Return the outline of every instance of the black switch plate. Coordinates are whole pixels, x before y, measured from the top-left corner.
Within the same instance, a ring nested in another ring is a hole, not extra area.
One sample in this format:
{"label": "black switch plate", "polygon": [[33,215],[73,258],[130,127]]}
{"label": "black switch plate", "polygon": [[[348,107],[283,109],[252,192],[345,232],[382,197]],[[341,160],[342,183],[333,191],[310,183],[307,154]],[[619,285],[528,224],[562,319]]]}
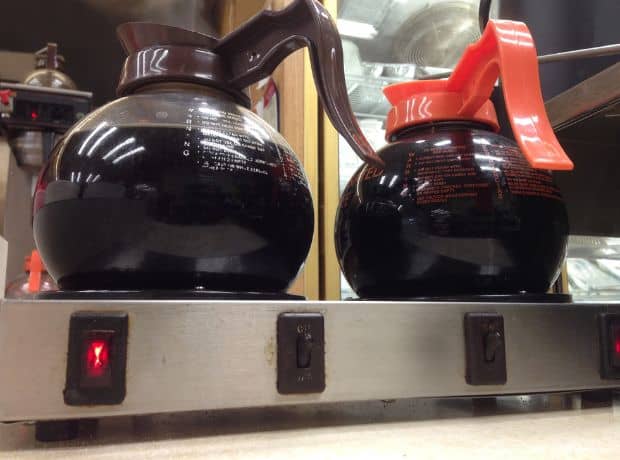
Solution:
{"label": "black switch plate", "polygon": [[504,322],[502,315],[495,313],[466,313],[464,324],[465,328],[466,368],[466,382],[471,385],[494,385],[505,384],[507,379]]}
{"label": "black switch plate", "polygon": [[[64,393],[64,400],[67,405],[77,406],[86,405],[104,405],[119,404],[124,400],[126,392],[125,376],[126,372],[126,361],[128,326],[128,314],[123,312],[74,312],[70,318],[66,382]],[[94,340],[105,344],[105,358],[107,365],[101,375],[91,376],[86,369],[88,358],[88,347]]]}
{"label": "black switch plate", "polygon": [[599,315],[600,351],[600,374],[602,379],[620,379],[620,352],[616,351],[616,341],[620,341],[620,313],[604,313]]}
{"label": "black switch plate", "polygon": [[325,360],[324,337],[324,317],[318,313],[283,313],[278,316],[277,325],[277,389],[280,394],[319,393],[325,390]]}

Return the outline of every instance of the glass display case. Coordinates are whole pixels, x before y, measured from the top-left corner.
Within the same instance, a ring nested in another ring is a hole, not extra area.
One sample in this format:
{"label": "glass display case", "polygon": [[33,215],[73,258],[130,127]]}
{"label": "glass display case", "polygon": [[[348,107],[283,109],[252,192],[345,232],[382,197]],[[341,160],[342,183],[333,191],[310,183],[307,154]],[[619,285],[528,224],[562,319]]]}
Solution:
{"label": "glass display case", "polygon": [[568,289],[576,302],[598,302],[616,300],[620,300],[620,238],[612,237],[578,236],[573,235],[569,239],[569,244],[567,258],[567,275]]}
{"label": "glass display case", "polygon": [[[382,91],[385,86],[397,82],[423,78],[448,71],[457,63],[465,47],[480,36],[478,21],[478,0],[327,0],[325,4],[335,18],[343,41],[346,82],[350,101],[363,131],[374,149],[385,145],[385,120],[390,106]],[[322,221],[322,234],[325,250],[323,268],[323,293],[326,299],[343,299],[355,296],[340,272],[333,247],[333,228],[336,209],[340,193],[361,163],[349,145],[335,133],[330,124],[323,122],[325,162],[323,182],[324,215]]]}
{"label": "glass display case", "polygon": [[618,81],[620,74],[620,63],[616,63],[599,73],[586,79],[546,102],[547,112],[560,142],[575,164],[575,169],[569,172],[556,174],[555,179],[563,194],[568,210],[571,234],[567,254],[567,267],[564,286],[572,295],[575,302],[603,302],[620,300],[620,216],[618,212],[620,158],[618,152],[620,145],[618,122],[620,115],[620,88]]}

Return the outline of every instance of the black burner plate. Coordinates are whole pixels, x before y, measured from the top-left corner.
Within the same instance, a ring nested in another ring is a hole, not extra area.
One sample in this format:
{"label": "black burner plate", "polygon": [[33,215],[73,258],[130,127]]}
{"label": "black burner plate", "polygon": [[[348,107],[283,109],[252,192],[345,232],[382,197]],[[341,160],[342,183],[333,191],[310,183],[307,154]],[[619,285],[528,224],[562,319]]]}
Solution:
{"label": "black burner plate", "polygon": [[[36,295],[36,299],[49,300],[285,300],[304,301],[305,297],[286,293],[272,292],[241,292],[219,291],[185,290],[163,290],[157,291],[150,290],[146,291],[56,291],[42,292]],[[359,299],[346,299],[348,300],[371,301],[402,301],[435,302],[522,303],[569,303],[573,300],[570,294],[525,294],[499,295],[481,295],[403,298]]]}
{"label": "black burner plate", "polygon": [[429,302],[454,302],[501,303],[568,303],[572,302],[572,296],[568,294],[549,293],[543,294],[537,294],[524,293],[520,294],[498,295],[478,295],[456,296],[421,297],[405,298],[355,299],[353,300],[380,301],[406,301]]}
{"label": "black burner plate", "polygon": [[149,290],[147,291],[56,291],[42,292],[36,295],[36,299],[49,300],[293,300],[297,301],[306,299],[302,296],[278,292],[240,292],[218,291],[192,290],[161,290],[157,291]]}

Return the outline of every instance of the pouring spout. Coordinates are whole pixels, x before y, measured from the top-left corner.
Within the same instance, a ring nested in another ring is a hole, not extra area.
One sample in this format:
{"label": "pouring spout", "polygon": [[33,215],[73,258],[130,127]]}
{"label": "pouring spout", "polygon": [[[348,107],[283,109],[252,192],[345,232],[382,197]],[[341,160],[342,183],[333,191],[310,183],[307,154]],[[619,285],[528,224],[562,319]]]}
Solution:
{"label": "pouring spout", "polygon": [[144,22],[127,22],[118,26],[116,30],[117,35],[126,53],[131,54],[149,47],[166,45],[187,46],[210,50],[216,47],[218,42],[216,38],[200,33],[166,25]]}

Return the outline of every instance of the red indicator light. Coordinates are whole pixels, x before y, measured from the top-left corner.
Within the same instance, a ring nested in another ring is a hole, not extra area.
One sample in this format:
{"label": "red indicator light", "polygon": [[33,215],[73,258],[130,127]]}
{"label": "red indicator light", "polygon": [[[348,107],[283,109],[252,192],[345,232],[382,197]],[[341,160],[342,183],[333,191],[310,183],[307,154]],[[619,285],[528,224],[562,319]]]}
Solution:
{"label": "red indicator light", "polygon": [[82,346],[81,363],[81,386],[85,388],[102,388],[110,385],[112,376],[112,367],[111,356],[113,352],[111,345],[114,335],[114,331],[100,330],[88,331],[85,335]]}
{"label": "red indicator light", "polygon": [[32,111],[30,115],[32,120],[33,120],[33,121],[38,119],[38,113],[36,111]]}
{"label": "red indicator light", "polygon": [[616,320],[609,327],[609,360],[609,364],[619,372],[619,378],[620,376],[620,321]]}
{"label": "red indicator light", "polygon": [[88,373],[93,377],[102,375],[108,364],[108,347],[106,342],[102,341],[91,341],[87,351],[87,365]]}
{"label": "red indicator light", "polygon": [[103,340],[96,339],[88,341],[86,353],[86,364],[85,368],[87,377],[96,378],[101,377],[106,374],[109,366],[109,349],[108,342]]}

